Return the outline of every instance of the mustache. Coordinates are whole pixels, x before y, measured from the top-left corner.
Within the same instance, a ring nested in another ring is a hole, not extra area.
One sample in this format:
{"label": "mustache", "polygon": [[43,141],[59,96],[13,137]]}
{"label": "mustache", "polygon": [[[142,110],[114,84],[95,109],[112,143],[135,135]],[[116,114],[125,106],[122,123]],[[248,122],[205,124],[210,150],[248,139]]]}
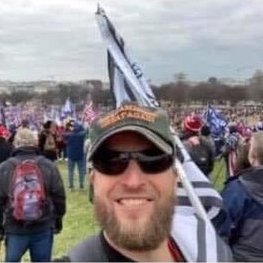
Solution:
{"label": "mustache", "polygon": [[158,196],[159,198],[159,193],[155,190],[148,187],[142,186],[134,189],[129,187],[130,188],[126,188],[125,186],[121,187],[117,188],[119,189],[115,189],[109,194],[110,198],[115,199],[122,197],[140,198],[145,198],[156,199]]}

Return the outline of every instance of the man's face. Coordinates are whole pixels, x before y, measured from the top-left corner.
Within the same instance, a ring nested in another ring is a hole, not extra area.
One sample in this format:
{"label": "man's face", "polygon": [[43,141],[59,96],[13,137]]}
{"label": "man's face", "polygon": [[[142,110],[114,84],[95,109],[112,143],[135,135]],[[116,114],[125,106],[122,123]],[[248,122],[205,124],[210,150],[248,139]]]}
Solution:
{"label": "man's face", "polygon": [[[102,173],[95,169],[91,181],[94,186],[94,201],[96,217],[109,238],[113,243],[123,248],[131,250],[151,250],[156,248],[163,240],[169,236],[170,228],[175,201],[176,174],[174,170],[170,167],[164,171],[153,174],[143,172],[136,160],[131,159],[125,171],[117,175],[107,175]],[[133,132],[123,132],[110,137],[107,141],[105,146],[108,150],[131,152],[144,150],[154,148],[153,144],[137,133]]]}

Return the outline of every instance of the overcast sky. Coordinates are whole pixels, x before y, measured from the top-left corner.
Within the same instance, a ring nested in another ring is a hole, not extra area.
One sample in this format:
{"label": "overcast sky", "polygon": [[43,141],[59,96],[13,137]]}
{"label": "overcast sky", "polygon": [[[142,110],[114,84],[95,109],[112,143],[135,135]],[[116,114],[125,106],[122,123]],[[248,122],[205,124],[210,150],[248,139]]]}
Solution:
{"label": "overcast sky", "polygon": [[[211,75],[220,78],[231,78],[242,80],[251,77],[256,69],[263,69],[263,0],[257,0],[121,0],[99,0],[100,5],[105,9],[107,15],[126,42],[132,56],[142,68],[146,77],[154,84],[164,83],[173,80],[175,73],[184,72],[189,80],[207,80]],[[0,80],[22,81],[46,79],[65,80],[100,79],[104,81],[108,80],[107,71],[106,48],[103,42],[94,16],[98,1],[90,0],[0,0]]]}

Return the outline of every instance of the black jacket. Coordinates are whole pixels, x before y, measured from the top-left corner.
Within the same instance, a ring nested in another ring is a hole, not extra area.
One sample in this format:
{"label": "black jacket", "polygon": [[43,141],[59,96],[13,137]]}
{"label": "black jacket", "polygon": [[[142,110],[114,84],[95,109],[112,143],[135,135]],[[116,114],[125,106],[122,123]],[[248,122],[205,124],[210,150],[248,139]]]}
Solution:
{"label": "black jacket", "polygon": [[[59,172],[56,166],[49,160],[44,157],[40,157],[37,162],[44,178],[44,184],[46,191],[47,200],[50,206],[49,212],[48,212],[38,221],[34,223],[28,224],[24,222],[20,222],[15,219],[10,212],[10,204],[8,196],[10,193],[10,182],[15,166],[14,162],[10,159],[7,160],[0,165],[0,227],[3,226],[6,233],[12,233],[21,234],[42,232],[50,228],[54,227],[56,220],[61,220],[66,211],[65,192],[62,180]],[[37,148],[31,147],[22,147],[17,149],[13,152],[13,156],[18,160],[37,158],[38,154]]]}
{"label": "black jacket", "polygon": [[12,151],[13,147],[12,147],[11,143],[8,142],[5,138],[1,137],[0,138],[0,163],[1,163],[11,156]]}

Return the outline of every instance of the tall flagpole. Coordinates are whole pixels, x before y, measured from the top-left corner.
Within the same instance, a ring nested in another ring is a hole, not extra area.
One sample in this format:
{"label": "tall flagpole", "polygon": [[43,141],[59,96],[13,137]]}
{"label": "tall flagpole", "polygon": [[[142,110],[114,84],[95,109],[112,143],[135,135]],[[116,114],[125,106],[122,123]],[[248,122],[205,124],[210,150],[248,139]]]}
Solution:
{"label": "tall flagpole", "polygon": [[[178,160],[176,163],[176,167],[178,170],[179,176],[182,183],[184,187],[188,194],[191,203],[195,209],[198,216],[202,219],[212,228],[212,224],[204,208],[192,185],[189,181],[186,175],[181,162]],[[185,159],[184,161],[192,161],[182,142],[181,141],[175,133],[173,129],[172,129],[174,136],[177,147],[178,146],[182,153]]]}

